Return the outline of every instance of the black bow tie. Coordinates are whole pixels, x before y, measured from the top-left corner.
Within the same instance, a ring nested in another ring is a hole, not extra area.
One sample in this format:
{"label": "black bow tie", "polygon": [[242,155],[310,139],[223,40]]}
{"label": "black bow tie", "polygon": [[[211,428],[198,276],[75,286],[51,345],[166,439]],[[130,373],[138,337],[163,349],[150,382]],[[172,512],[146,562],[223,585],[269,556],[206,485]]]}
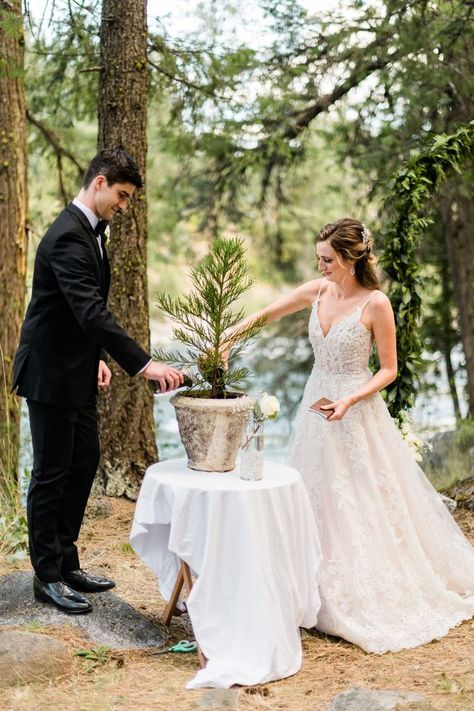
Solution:
{"label": "black bow tie", "polygon": [[101,236],[103,242],[105,242],[106,241],[105,230],[108,224],[108,220],[99,220],[94,230],[94,232],[97,236]]}

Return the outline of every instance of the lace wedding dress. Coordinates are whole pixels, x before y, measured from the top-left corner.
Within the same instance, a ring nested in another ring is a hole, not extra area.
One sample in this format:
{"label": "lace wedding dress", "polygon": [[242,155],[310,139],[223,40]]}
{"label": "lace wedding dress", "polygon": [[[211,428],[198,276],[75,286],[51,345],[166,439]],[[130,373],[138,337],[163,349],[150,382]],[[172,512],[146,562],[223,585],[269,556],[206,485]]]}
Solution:
{"label": "lace wedding dress", "polygon": [[292,463],[302,474],[313,506],[320,534],[323,556],[320,581],[321,607],[316,627],[323,632],[343,638],[370,652],[380,653],[418,646],[445,635],[449,629],[474,615],[474,549],[465,538],[444,504],[417,464],[379,394],[370,396],[349,409],[343,419],[332,423],[307,408],[322,396],[334,400],[352,393],[369,380],[368,361],[372,343],[371,334],[359,319],[367,302],[333,325],[325,337],[318,318],[319,295],[310,315],[309,333],[315,356],[314,366],[306,386],[296,423]]}

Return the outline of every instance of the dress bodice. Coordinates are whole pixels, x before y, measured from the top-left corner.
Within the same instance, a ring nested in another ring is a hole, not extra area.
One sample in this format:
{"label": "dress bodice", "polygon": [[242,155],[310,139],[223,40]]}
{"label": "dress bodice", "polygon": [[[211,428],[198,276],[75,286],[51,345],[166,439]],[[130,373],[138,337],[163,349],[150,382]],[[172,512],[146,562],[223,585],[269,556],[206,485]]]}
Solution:
{"label": "dress bodice", "polygon": [[309,322],[309,337],[313,348],[315,360],[315,367],[319,372],[344,375],[361,374],[367,371],[372,344],[372,334],[361,321],[362,312],[368,300],[363,304],[355,307],[354,311],[333,324],[328,333],[324,335],[319,319],[319,295],[313,306]]}

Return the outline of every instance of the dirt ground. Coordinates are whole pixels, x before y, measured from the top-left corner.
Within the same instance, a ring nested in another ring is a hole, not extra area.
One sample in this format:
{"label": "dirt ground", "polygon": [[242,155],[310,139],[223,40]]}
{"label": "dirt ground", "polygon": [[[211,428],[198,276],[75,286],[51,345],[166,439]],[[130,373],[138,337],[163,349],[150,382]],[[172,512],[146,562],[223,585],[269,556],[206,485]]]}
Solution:
{"label": "dirt ground", "polygon": [[[287,679],[257,687],[238,689],[237,704],[238,711],[327,711],[330,699],[351,685],[379,689],[397,688],[420,692],[428,699],[427,705],[407,707],[447,711],[474,711],[474,623],[473,619],[452,630],[446,638],[415,649],[392,654],[371,655],[341,640],[307,636],[303,640],[303,666],[299,674]],[[12,688],[0,695],[0,709],[7,711],[44,711],[52,709],[75,711],[184,711],[199,708],[199,700],[207,690],[190,691],[183,688],[198,668],[197,656],[170,654],[155,656],[149,651],[97,650],[94,659],[75,656],[72,674],[53,683],[38,683]],[[112,500],[113,514],[106,518],[87,518],[80,539],[83,568],[99,571],[117,581],[117,594],[159,625],[164,608],[153,574],[137,559],[128,542],[134,504],[123,500]],[[66,624],[60,628],[35,627],[33,631],[53,636],[66,642],[73,654],[80,649],[94,649],[95,645],[82,637],[80,631]],[[190,636],[190,628],[186,617],[175,618],[166,634],[172,642]],[[474,542],[474,513],[462,511],[455,515],[466,535]],[[0,558],[0,575],[30,566],[25,562],[11,565]]]}

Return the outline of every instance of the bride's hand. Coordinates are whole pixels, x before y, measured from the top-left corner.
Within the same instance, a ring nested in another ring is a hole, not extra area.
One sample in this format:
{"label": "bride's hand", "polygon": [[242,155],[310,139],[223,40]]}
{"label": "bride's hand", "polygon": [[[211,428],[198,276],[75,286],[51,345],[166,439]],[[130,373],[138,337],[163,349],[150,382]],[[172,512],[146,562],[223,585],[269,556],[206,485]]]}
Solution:
{"label": "bride's hand", "polygon": [[328,417],[328,421],[337,421],[342,419],[348,410],[351,404],[348,399],[340,399],[333,402],[329,405],[321,406],[321,409],[328,410],[333,410],[332,414]]}
{"label": "bride's hand", "polygon": [[228,361],[230,356],[233,343],[228,337],[227,340],[221,345],[220,354],[224,368],[224,370],[228,370]]}
{"label": "bride's hand", "polygon": [[227,350],[221,351],[221,353],[220,353],[224,369],[224,370],[228,371],[228,362],[230,354],[230,348]]}

